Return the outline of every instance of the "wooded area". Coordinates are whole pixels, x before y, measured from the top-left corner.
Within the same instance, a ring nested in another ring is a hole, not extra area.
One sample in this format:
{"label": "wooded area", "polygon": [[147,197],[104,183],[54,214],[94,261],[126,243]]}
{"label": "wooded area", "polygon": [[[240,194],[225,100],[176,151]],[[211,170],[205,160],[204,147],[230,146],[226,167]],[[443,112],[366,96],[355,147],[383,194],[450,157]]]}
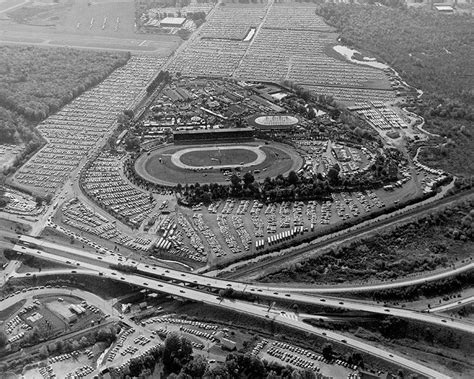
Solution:
{"label": "wooded area", "polygon": [[473,175],[474,167],[464,163],[474,161],[474,67],[471,60],[474,55],[474,19],[468,16],[454,15],[444,15],[424,10],[409,10],[374,6],[322,4],[317,11],[328,23],[340,30],[342,43],[353,46],[365,52],[369,52],[390,65],[411,85],[423,90],[422,102],[415,104],[414,110],[426,118],[427,129],[449,139],[440,154],[435,148],[428,148],[421,158],[430,157],[430,164],[458,174]]}
{"label": "wooded area", "polygon": [[473,210],[474,202],[470,201],[444,210],[396,228],[383,234],[364,239],[346,246],[342,246],[332,249],[328,253],[294,264],[287,268],[264,277],[260,281],[267,282],[312,282],[336,283],[352,281],[389,280],[399,278],[413,273],[430,271],[440,267],[448,267],[456,261],[469,257],[474,236]]}
{"label": "wooded area", "polygon": [[0,81],[3,85],[0,89],[0,143],[18,143],[22,141],[28,143],[35,139],[32,126],[58,110],[67,103],[104,79],[114,70],[127,62],[129,54],[122,53],[100,52],[62,48],[45,48],[17,46],[1,46],[0,51]]}

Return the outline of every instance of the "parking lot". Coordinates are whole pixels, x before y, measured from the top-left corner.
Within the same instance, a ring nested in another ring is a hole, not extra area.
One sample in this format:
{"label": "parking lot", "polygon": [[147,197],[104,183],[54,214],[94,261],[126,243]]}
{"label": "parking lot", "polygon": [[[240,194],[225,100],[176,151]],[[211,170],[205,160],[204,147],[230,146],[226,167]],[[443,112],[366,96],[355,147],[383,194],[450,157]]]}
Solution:
{"label": "parking lot", "polygon": [[85,157],[91,157],[95,148],[99,146],[99,142],[104,140],[113,129],[118,114],[128,107],[163,62],[163,60],[155,57],[147,56],[133,56],[125,66],[116,70],[103,82],[77,98],[40,124],[37,128],[48,143],[14,175],[13,183],[41,193],[54,193],[70,176],[72,172]]}
{"label": "parking lot", "polygon": [[321,202],[317,201],[272,203],[266,205],[259,201],[229,199],[213,203],[207,207],[201,205],[190,209],[182,208],[179,218],[177,234],[182,227],[191,242],[190,245],[201,254],[207,252],[211,261],[218,259],[226,260],[258,250],[275,246],[312,232],[322,231],[332,225],[356,218],[387,206],[381,198],[384,190],[360,192],[333,194],[332,201]]}
{"label": "parking lot", "polygon": [[151,211],[157,204],[151,195],[132,185],[122,176],[121,169],[125,156],[120,157],[107,153],[103,152],[92,163],[81,178],[81,184],[86,193],[105,209],[113,214],[123,222],[135,228],[139,228],[144,219],[149,216]]}
{"label": "parking lot", "polygon": [[337,43],[338,34],[315,14],[315,6],[304,4],[249,4],[244,6],[229,3],[224,7],[218,7],[211,17],[204,24],[197,37],[173,62],[170,67],[171,71],[190,76],[211,76],[234,77],[242,80],[279,82],[285,79],[301,84],[318,94],[331,95],[337,100],[351,103],[368,99],[376,101],[394,101],[397,95],[392,89],[389,71],[349,63],[335,51],[329,52],[329,46]]}
{"label": "parking lot", "polygon": [[257,347],[254,351],[259,357],[268,361],[275,361],[281,364],[288,365],[301,369],[309,369],[326,376],[326,377],[345,378],[357,368],[340,359],[335,359],[331,361],[326,360],[322,355],[287,343],[275,341],[269,341],[263,340]]}
{"label": "parking lot", "polygon": [[44,205],[38,206],[34,197],[23,192],[21,192],[11,188],[5,188],[4,196],[8,199],[8,203],[5,208],[2,209],[2,211],[22,216],[36,216],[40,214],[44,211],[45,207]]}
{"label": "parking lot", "polygon": [[110,220],[83,203],[81,203],[78,199],[74,198],[64,204],[61,208],[61,212],[60,221],[67,227],[71,227],[82,232],[88,233],[117,244],[125,246],[129,248],[144,251],[148,250],[151,244],[155,239],[145,234],[131,235],[126,233],[117,227],[116,222],[111,222]]}
{"label": "parking lot", "polygon": [[59,378],[72,379],[86,377],[94,371],[95,364],[93,360],[94,356],[91,350],[88,349],[74,352],[73,353],[63,354],[49,359],[47,364],[44,366],[29,370],[24,373],[24,379],[48,379]]}

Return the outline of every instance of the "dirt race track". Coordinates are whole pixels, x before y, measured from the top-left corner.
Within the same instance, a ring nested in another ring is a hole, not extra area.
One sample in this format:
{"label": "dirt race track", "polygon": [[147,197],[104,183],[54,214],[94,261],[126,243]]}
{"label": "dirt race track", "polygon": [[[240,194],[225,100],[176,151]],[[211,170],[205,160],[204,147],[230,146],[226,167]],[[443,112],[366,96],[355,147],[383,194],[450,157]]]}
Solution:
{"label": "dirt race track", "polygon": [[[135,171],[145,179],[154,183],[167,186],[174,186],[178,184],[211,183],[227,183],[229,178],[219,170],[223,167],[242,167],[240,171],[242,177],[247,171],[252,171],[256,180],[262,180],[266,177],[274,177],[280,174],[286,175],[291,171],[297,171],[303,165],[303,159],[293,148],[287,145],[274,143],[267,145],[260,141],[234,145],[198,145],[180,146],[170,145],[162,147],[139,157],[135,163]],[[223,150],[227,149],[239,151],[248,151],[250,156],[247,162],[240,154],[238,160],[244,161],[244,165],[236,164],[223,165],[215,162],[214,168],[203,168],[197,161],[194,167],[184,164],[181,160],[179,165],[175,164],[176,160],[192,151],[203,152],[206,147],[214,155],[218,147]]]}
{"label": "dirt race track", "polygon": [[182,42],[180,37],[174,35],[156,34],[139,34],[135,32],[135,10],[133,0],[101,0],[91,1],[89,6],[87,0],[60,0],[59,5],[47,0],[37,0],[33,3],[27,2],[4,0],[0,0],[0,43],[36,45],[48,47],[58,46],[90,49],[115,50],[150,53],[162,56],[169,56]]}

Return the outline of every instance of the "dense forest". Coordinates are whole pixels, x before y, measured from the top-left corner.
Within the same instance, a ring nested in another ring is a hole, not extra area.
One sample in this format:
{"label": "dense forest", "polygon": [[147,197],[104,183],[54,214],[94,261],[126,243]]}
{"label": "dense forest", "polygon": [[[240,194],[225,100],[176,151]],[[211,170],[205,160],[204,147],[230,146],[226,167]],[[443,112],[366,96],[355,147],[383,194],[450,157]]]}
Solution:
{"label": "dense forest", "polygon": [[340,30],[342,42],[373,54],[396,69],[407,82],[424,92],[422,100],[414,105],[414,110],[424,116],[427,122],[427,129],[446,138],[442,151],[435,148],[426,148],[421,157],[444,169],[459,174],[470,175],[474,173],[474,166],[465,162],[474,162],[474,66],[471,61],[474,54],[474,19],[468,16],[444,15],[424,10],[410,10],[373,6],[322,4],[317,11],[328,23]]}
{"label": "dense forest", "polygon": [[32,126],[58,110],[67,103],[88,89],[100,82],[114,70],[127,62],[130,54],[103,52],[97,52],[64,48],[46,48],[14,46],[1,46],[0,51],[0,81],[2,85],[0,89],[0,143],[16,143],[23,142],[28,143],[34,139]]}

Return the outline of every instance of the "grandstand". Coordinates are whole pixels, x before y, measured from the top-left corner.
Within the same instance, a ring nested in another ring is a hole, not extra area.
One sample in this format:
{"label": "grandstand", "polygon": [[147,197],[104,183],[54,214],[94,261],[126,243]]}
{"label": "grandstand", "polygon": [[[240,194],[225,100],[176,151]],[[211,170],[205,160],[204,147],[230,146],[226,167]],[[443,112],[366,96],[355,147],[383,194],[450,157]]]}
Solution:
{"label": "grandstand", "polygon": [[261,130],[267,131],[290,130],[296,126],[299,121],[297,117],[290,115],[263,115],[259,116],[255,116],[249,119],[249,123],[255,127]]}
{"label": "grandstand", "polygon": [[252,141],[254,137],[254,128],[228,128],[226,129],[204,129],[180,131],[173,132],[174,140],[175,145],[191,144],[198,143],[200,144],[205,143],[211,143],[209,144],[227,142],[239,142]]}

